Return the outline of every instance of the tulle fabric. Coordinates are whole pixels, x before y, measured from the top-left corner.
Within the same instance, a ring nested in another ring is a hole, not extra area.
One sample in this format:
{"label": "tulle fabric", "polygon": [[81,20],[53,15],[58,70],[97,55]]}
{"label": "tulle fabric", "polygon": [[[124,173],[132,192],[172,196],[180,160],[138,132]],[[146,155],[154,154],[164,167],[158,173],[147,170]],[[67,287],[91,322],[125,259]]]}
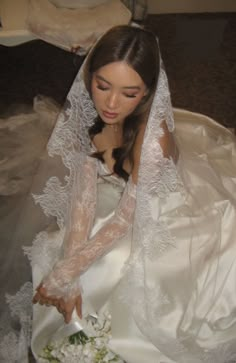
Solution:
{"label": "tulle fabric", "polygon": [[[97,188],[89,195],[83,192],[88,184],[97,187],[98,162],[91,161],[90,173],[84,174],[91,150],[88,128],[92,125],[96,112],[84,85],[82,67],[73,84],[64,109],[60,114],[48,145],[48,152],[43,155],[32,189],[37,206],[32,203],[28,217],[32,226],[30,233],[26,233],[25,224],[20,224],[19,235],[27,235],[26,241],[36,234],[32,249],[24,249],[31,258],[34,274],[34,283],[38,283],[42,274],[54,277],[53,265],[66,259],[65,253],[70,254],[70,238],[64,238],[74,231],[73,217],[75,209],[79,204],[78,212],[90,217],[83,231],[86,238],[80,239],[82,251],[103,230],[111,235],[108,245],[105,232],[102,254],[95,247],[92,266],[88,255],[94,249],[89,247],[85,256],[85,263],[81,271],[71,269],[83,285],[83,280],[101,262],[100,271],[108,266],[106,257],[120,246],[120,242],[129,241],[130,251],[119,260],[123,269],[116,272],[116,283],[112,285],[109,291],[101,295],[102,305],[111,305],[113,337],[110,346],[130,363],[138,363],[147,352],[150,362],[218,362],[229,362],[235,359],[236,324],[235,319],[235,252],[234,239],[235,203],[235,139],[229,132],[206,118],[182,111],[175,113],[180,126],[174,132],[174,120],[167,79],[162,66],[144,137],[137,187],[127,182],[118,198],[110,219],[105,219],[97,230],[93,232],[94,195],[98,197]],[[43,336],[49,339],[58,324],[58,318],[55,314],[49,319],[50,309],[44,307],[44,312],[34,314],[33,341],[37,340],[41,314],[45,314]],[[179,158],[176,165],[172,153],[164,156],[160,141],[164,134],[163,121],[167,124],[168,132],[174,133],[179,150]],[[66,278],[61,282],[56,275],[54,288],[59,288],[62,295],[80,288],[81,284],[68,287]],[[132,206],[123,213],[127,205],[122,202],[126,192]],[[112,221],[120,224],[114,241]],[[37,356],[42,341],[33,348]],[[49,243],[53,234],[62,238],[56,238],[54,243]],[[84,289],[93,281],[90,277],[84,284]],[[18,310],[12,299],[13,314]],[[132,229],[123,227],[130,224],[132,218]],[[122,319],[122,308],[127,320]],[[102,245],[102,235],[98,246]],[[66,285],[66,291],[60,288]],[[109,274],[104,286],[109,281]]]}
{"label": "tulle fabric", "polygon": [[[146,277],[145,284],[152,288],[147,302],[155,307],[155,315],[150,315],[150,320],[146,322],[140,314],[138,318],[133,312],[140,309],[140,300],[134,298],[130,304],[130,292],[134,280],[127,280],[127,268],[132,251],[132,231],[122,238],[103,257],[98,259],[81,277],[80,286],[83,292],[84,302],[83,307],[84,315],[97,313],[106,308],[112,312],[112,338],[109,346],[129,363],[141,363],[146,359],[150,362],[208,362],[227,363],[235,360],[234,278],[235,270],[234,222],[235,218],[235,183],[234,172],[236,147],[235,138],[230,132],[206,117],[181,110],[175,110],[176,125],[175,138],[179,146],[180,154],[177,169],[184,184],[161,204],[159,198],[152,198],[151,203],[152,216],[161,219],[161,222],[169,227],[169,234],[161,234],[161,228],[155,230],[154,242],[158,240],[163,243],[158,246],[145,246],[149,264],[145,267]],[[83,327],[83,321],[74,315],[70,325],[66,327],[60,314],[53,308],[34,306],[33,350],[36,357],[47,343],[55,337],[60,338]],[[125,187],[110,175],[105,181],[98,180],[97,189],[98,199],[95,219],[92,231],[92,237],[101,229],[114,214]],[[59,250],[63,243],[63,232],[59,237],[57,233],[50,234],[50,238],[44,240],[44,247],[37,254],[39,261],[33,263],[35,273],[34,277],[35,287],[39,283],[44,274],[47,257],[42,251],[48,251],[52,245]],[[145,329],[149,323],[149,331],[153,330],[152,318],[156,329],[162,334],[158,336],[147,335]],[[171,353],[167,348],[170,343]],[[101,166],[97,170],[101,174]]]}
{"label": "tulle fabric", "polygon": [[[216,170],[217,162],[212,164],[208,150],[209,145],[214,146],[220,142],[217,135],[208,134],[202,141],[206,145],[205,156],[201,154],[201,142],[198,138],[197,146],[194,150],[195,129],[190,127],[192,135],[187,139],[176,138],[180,153],[177,165],[173,157],[175,150],[164,156],[160,141],[165,132],[174,132],[174,121],[167,79],[162,66],[145,133],[142,150],[138,182],[135,193],[132,216],[131,253],[123,268],[119,289],[119,300],[127,307],[138,330],[162,356],[177,362],[210,362],[228,347],[231,355],[236,351],[233,347],[235,323],[233,318],[234,309],[225,303],[230,300],[226,292],[221,294],[223,287],[228,291],[234,270],[233,223],[235,212],[235,200],[227,186],[234,185],[234,176],[226,177],[223,184],[224,166],[220,163],[218,174]],[[70,176],[67,180],[67,186],[74,183],[76,173],[84,164],[91,147],[86,130],[92,121],[90,117],[93,107],[89,102],[83,82],[82,69],[76,79],[68,98],[70,106],[61,117],[49,144],[49,152],[61,154],[70,170]],[[113,224],[106,220],[105,227],[101,228],[101,234],[108,228],[108,233],[114,241]],[[75,119],[78,132],[70,139],[68,131]],[[47,212],[50,187],[39,202],[44,201],[43,207]],[[114,238],[118,240],[124,238],[123,232],[124,216],[122,224]],[[68,151],[68,144],[72,150],[77,145],[76,158],[73,159]],[[104,233],[103,251],[110,252],[106,247],[106,234]],[[216,147],[210,147],[213,155],[220,150]],[[228,230],[223,229],[229,215]],[[88,256],[93,250],[92,244],[87,250]],[[72,275],[77,269],[70,264]],[[69,143],[64,142],[65,130]],[[228,311],[226,319],[221,309]],[[165,120],[168,131],[162,127]],[[117,352],[122,353],[122,345]],[[78,194],[84,191],[77,188]],[[230,268],[224,269],[229,262]],[[208,130],[203,128],[203,134]],[[187,133],[184,128],[181,133]],[[230,152],[235,152],[234,146]],[[84,110],[87,117],[83,117]],[[231,158],[231,165],[235,160]],[[98,251],[97,257],[101,256]]]}

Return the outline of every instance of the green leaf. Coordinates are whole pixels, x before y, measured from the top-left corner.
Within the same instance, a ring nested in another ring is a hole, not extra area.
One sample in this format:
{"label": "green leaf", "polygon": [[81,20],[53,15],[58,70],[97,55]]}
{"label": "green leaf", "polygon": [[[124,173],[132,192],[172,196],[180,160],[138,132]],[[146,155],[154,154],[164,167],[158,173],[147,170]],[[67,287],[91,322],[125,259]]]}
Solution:
{"label": "green leaf", "polygon": [[72,335],[68,338],[70,344],[75,345],[82,344],[80,345],[85,345],[86,343],[89,339],[85,333],[82,330]]}

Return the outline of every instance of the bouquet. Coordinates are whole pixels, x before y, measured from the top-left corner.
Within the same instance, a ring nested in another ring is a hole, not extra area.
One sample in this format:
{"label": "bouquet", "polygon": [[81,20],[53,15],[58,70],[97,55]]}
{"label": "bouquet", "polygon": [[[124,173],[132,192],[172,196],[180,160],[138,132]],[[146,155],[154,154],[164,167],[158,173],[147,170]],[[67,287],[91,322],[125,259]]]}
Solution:
{"label": "bouquet", "polygon": [[92,363],[125,363],[120,357],[109,349],[108,344],[111,337],[111,316],[107,313],[103,313],[101,316],[95,317],[89,315],[85,320],[87,324],[85,328],[86,333],[82,330],[70,336],[59,341],[56,341],[47,345],[43,350],[38,361],[40,363]]}

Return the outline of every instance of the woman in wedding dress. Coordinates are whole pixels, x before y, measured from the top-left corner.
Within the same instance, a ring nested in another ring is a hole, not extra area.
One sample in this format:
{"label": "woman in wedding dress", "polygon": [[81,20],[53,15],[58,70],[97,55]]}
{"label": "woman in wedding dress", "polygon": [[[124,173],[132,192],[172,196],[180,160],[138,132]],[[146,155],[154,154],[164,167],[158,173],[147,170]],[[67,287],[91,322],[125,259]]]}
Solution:
{"label": "woman in wedding dress", "polygon": [[42,194],[33,196],[47,216],[56,217],[58,227],[48,225],[46,230],[36,236],[30,254],[33,270],[34,298],[32,350],[36,358],[51,339],[58,339],[82,329],[85,316],[110,311],[112,334],[108,347],[128,363],[168,363],[233,362],[236,358],[236,247],[234,233],[236,210],[236,148],[234,136],[230,132],[206,117],[179,110],[173,116],[167,80],[161,59],[157,40],[151,32],[130,26],[120,26],[110,30],[95,44],[75,80],[67,99],[65,109],[60,114],[48,146],[50,176]]}

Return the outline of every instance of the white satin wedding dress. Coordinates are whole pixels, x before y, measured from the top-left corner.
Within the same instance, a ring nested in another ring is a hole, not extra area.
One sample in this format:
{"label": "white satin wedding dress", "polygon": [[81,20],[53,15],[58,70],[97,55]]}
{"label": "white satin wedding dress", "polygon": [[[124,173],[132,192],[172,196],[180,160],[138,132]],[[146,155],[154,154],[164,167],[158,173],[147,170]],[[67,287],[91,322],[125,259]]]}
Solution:
{"label": "white satin wedding dress", "polygon": [[[236,142],[233,134],[207,117],[182,110],[175,110],[176,131],[175,136],[180,152],[177,168],[184,182],[184,186],[189,192],[189,198],[183,202],[181,192],[173,191],[171,198],[167,198],[162,206],[161,218],[167,225],[175,237],[175,244],[154,262],[150,263],[147,283],[158,282],[153,288],[157,290],[161,287],[160,301],[152,301],[153,305],[161,306],[161,312],[156,323],[162,335],[163,351],[155,346],[148,337],[143,335],[139,329],[140,323],[132,315],[133,307],[124,303],[122,297],[124,293],[122,281],[123,267],[130,254],[132,230],[114,246],[107,254],[96,261],[81,277],[80,281],[83,293],[83,316],[109,308],[112,318],[112,338],[110,342],[111,349],[117,353],[128,363],[171,363],[175,362],[198,363],[202,362],[215,363],[230,363],[236,361],[236,252],[235,233],[236,211]],[[54,307],[46,307],[38,304],[34,306],[33,323],[32,350],[36,358],[50,340],[72,334],[83,326],[83,321],[74,314],[70,325],[64,324],[62,317]],[[114,212],[125,186],[123,179],[109,175],[105,165],[98,161],[97,200],[95,219],[91,234],[95,234]],[[37,256],[37,260],[43,263],[33,264],[33,277],[34,287],[38,286],[44,276],[45,256],[42,250],[42,256]],[[51,233],[47,243],[58,250],[62,244],[64,231]],[[152,199],[153,216],[158,208],[158,198]],[[170,354],[166,354],[165,343],[169,344]],[[188,348],[185,353],[182,343]],[[181,360],[177,359],[181,353]]]}

